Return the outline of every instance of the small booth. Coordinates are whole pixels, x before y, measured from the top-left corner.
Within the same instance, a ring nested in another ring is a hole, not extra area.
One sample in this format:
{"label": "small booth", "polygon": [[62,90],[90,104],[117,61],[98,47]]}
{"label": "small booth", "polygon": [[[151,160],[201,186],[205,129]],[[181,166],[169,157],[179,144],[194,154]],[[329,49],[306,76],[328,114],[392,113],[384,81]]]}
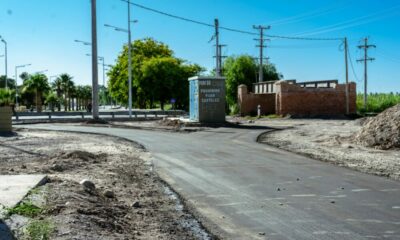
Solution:
{"label": "small booth", "polygon": [[195,77],[189,78],[190,94],[190,120],[193,121],[205,123],[221,123],[225,122],[225,78],[221,77],[203,77],[197,76]]}

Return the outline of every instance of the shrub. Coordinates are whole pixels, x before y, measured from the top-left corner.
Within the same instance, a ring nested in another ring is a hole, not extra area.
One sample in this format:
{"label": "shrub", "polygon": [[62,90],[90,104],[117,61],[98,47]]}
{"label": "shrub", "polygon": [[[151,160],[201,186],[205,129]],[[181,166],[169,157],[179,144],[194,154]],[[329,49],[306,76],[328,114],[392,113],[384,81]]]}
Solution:
{"label": "shrub", "polygon": [[5,89],[1,88],[0,91],[0,107],[5,106],[9,106],[13,105],[14,101],[12,91]]}

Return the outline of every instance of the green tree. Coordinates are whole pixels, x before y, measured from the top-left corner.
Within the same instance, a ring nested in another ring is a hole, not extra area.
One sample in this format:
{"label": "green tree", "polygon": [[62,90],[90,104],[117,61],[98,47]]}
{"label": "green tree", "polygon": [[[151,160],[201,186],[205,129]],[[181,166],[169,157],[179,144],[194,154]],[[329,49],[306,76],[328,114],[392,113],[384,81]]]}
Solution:
{"label": "green tree", "polygon": [[15,91],[7,89],[1,88],[0,89],[0,107],[5,106],[11,106],[15,103],[14,102]]}
{"label": "green tree", "polygon": [[61,109],[62,96],[63,92],[62,90],[63,88],[63,83],[61,79],[61,78],[58,77],[52,84],[52,88],[54,92],[55,90],[58,100],[59,100],[57,104],[57,109],[60,113]]}
{"label": "green tree", "polygon": [[[156,102],[160,103],[162,109],[164,105],[170,98],[175,98],[179,106],[184,107],[188,105],[188,78],[204,70],[200,66],[193,64],[185,64],[184,61],[173,56],[173,52],[167,45],[148,38],[142,40],[138,40],[133,43],[133,66],[132,70],[133,82],[133,86],[132,93],[134,106],[145,108],[146,106],[153,107]],[[116,65],[108,72],[109,79],[110,77],[108,88],[113,98],[120,103],[127,105],[128,99],[128,74],[127,72],[128,60],[127,56],[128,50],[126,45],[119,57]]]}
{"label": "green tree", "polygon": [[[13,79],[7,78],[7,85],[9,89],[15,89],[15,80]],[[5,81],[6,79],[5,75],[1,75],[3,76],[0,76],[0,88],[5,88],[6,84],[5,85],[6,81]]]}
{"label": "green tree", "polygon": [[57,95],[56,93],[52,92],[51,92],[46,96],[46,101],[44,102],[48,105],[52,112],[54,112],[55,108],[55,106],[59,106],[59,104],[61,101],[61,100]]}
{"label": "green tree", "polygon": [[[223,74],[226,78],[226,98],[227,102],[231,107],[237,103],[237,89],[239,85],[243,84],[247,85],[248,89],[252,89],[252,84],[257,81],[258,66],[252,57],[248,55],[241,55],[239,56],[232,56],[227,58],[224,63],[222,68]],[[282,75],[278,73],[274,65],[270,64],[263,66],[264,74],[264,81],[278,80],[282,78]]]}
{"label": "green tree", "polygon": [[[149,38],[134,41],[132,45],[132,52],[133,56],[132,63],[132,81],[133,85],[132,90],[133,102],[137,107],[144,108],[146,107],[146,103],[150,98],[148,90],[147,92],[145,86],[142,86],[143,82],[142,65],[148,60],[153,58],[168,57],[172,57],[173,51],[169,49],[167,45]],[[122,52],[119,56],[115,65],[108,73],[109,78],[108,87],[113,98],[126,106],[128,101],[128,46],[125,45]]]}
{"label": "green tree", "polygon": [[72,81],[73,77],[68,74],[64,73],[59,76],[59,80],[61,81],[61,88],[64,95],[64,111],[70,111],[71,109],[71,96],[74,89],[74,82]]}
{"label": "green tree", "polygon": [[42,112],[42,101],[43,95],[49,91],[50,87],[46,75],[42,74],[36,74],[29,76],[29,78],[28,79],[24,81],[24,84],[23,91],[31,91],[35,93],[35,100],[36,108],[37,112]]}

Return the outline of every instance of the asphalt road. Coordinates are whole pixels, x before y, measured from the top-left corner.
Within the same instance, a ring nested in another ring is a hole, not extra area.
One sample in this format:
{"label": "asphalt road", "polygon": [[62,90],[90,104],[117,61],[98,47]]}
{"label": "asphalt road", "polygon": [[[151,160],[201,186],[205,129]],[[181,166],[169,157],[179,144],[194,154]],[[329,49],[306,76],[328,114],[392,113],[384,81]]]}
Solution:
{"label": "asphalt road", "polygon": [[189,134],[108,128],[75,127],[62,125],[32,125],[26,127],[78,131],[109,134],[133,140],[142,144],[152,153],[156,171],[202,215],[207,219],[207,226],[219,226],[215,230],[225,237],[231,239],[353,239],[400,239],[400,182],[357,172],[279,150],[255,142],[257,136],[265,130],[252,130],[223,128]]}

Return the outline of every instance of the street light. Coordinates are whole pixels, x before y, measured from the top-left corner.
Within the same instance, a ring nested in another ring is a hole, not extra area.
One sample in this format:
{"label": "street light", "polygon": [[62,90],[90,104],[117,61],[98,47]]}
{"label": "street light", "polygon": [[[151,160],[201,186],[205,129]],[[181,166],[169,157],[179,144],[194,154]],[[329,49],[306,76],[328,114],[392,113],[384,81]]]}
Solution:
{"label": "street light", "polygon": [[[105,86],[105,62],[104,57],[98,56],[98,59],[102,62],[103,72],[103,86]],[[86,56],[93,56],[90,54],[86,54]]]}
{"label": "street light", "polygon": [[129,20],[131,19],[130,8],[130,0],[126,1],[128,4],[128,29],[125,29],[114,26],[108,24],[104,24],[105,27],[113,28],[116,31],[124,32],[128,34],[128,79],[129,99],[128,103],[129,107],[129,116],[131,119],[132,115],[132,61],[131,32],[131,23],[136,23],[139,21],[135,20]]}
{"label": "street light", "polygon": [[99,118],[99,106],[98,102],[99,98],[98,93],[98,65],[97,50],[98,52],[97,45],[97,17],[96,0],[91,0],[91,35],[92,59],[92,103],[93,101],[92,108],[92,115],[94,120],[98,120]]}
{"label": "street light", "polygon": [[82,44],[87,46],[91,46],[92,44],[89,42],[78,40],[73,40],[78,43],[82,43]]}
{"label": "street light", "polygon": [[[98,60],[102,61],[102,65],[103,79],[103,87],[105,87],[105,62],[104,57],[98,56]],[[86,56],[93,56],[90,54],[86,54]],[[105,105],[104,108],[105,110]]]}
{"label": "street light", "polygon": [[42,74],[49,71],[47,70],[44,70],[40,71],[34,72],[34,74]]}
{"label": "street light", "polygon": [[19,68],[25,68],[23,67],[31,66],[31,64],[23,64],[25,65],[21,65],[15,66],[15,83],[16,87],[15,85],[16,95],[15,94],[16,102],[16,107],[20,106],[18,104],[18,83],[17,85],[18,76],[17,72]]}
{"label": "street light", "polygon": [[0,41],[4,43],[5,47],[5,56],[4,54],[5,58],[5,86],[7,90],[8,86],[8,82],[7,77],[8,79],[7,73],[8,65],[7,67],[8,62],[7,57],[8,59],[7,54],[7,43],[1,35],[0,37]]}

